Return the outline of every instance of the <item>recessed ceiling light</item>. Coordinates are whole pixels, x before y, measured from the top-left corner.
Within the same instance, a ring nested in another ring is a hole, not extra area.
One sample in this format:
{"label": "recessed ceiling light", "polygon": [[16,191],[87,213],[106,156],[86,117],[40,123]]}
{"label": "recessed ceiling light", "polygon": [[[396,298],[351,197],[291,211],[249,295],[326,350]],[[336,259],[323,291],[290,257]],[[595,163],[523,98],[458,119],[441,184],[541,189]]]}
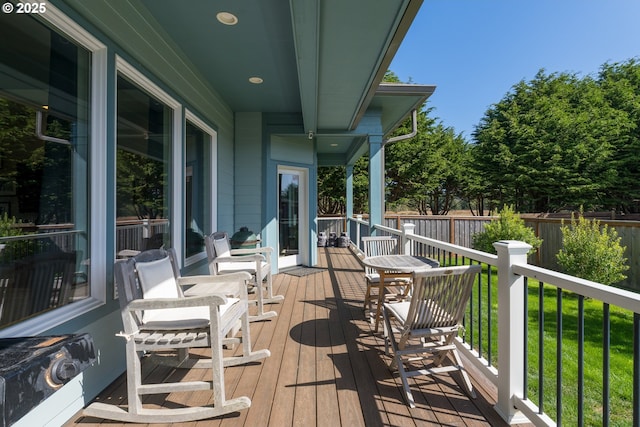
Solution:
{"label": "recessed ceiling light", "polygon": [[249,78],[249,81],[254,84],[259,84],[263,83],[263,79],[259,77],[255,76]]}
{"label": "recessed ceiling light", "polygon": [[221,23],[227,25],[236,25],[238,22],[238,18],[234,15],[232,13],[226,12],[218,12],[216,16],[217,20]]}
{"label": "recessed ceiling light", "polygon": [[339,145],[337,143],[333,143],[329,145],[332,147],[336,147]]}

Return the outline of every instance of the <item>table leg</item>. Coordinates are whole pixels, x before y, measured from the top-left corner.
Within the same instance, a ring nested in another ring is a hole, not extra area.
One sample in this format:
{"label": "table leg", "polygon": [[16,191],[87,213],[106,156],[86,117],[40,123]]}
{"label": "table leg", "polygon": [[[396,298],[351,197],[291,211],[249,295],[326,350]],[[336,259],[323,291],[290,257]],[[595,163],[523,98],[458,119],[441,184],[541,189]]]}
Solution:
{"label": "table leg", "polygon": [[[385,300],[385,290],[387,286],[386,279],[386,272],[383,270],[378,270],[380,281],[378,297],[378,303],[376,309],[375,324],[375,328],[374,330],[377,334],[378,330],[382,312],[382,305]],[[403,278],[409,279],[413,276],[409,273],[393,273],[392,271],[393,277],[398,279]],[[401,286],[399,281],[389,282],[389,286]],[[408,288],[403,295],[403,298],[407,297]],[[406,283],[406,286],[410,286],[410,283]]]}
{"label": "table leg", "polygon": [[378,301],[376,309],[375,322],[375,327],[374,332],[377,333],[378,331],[380,319],[381,315],[382,305],[384,301],[385,286],[386,282],[385,271],[380,269],[378,272],[380,281],[378,295]]}

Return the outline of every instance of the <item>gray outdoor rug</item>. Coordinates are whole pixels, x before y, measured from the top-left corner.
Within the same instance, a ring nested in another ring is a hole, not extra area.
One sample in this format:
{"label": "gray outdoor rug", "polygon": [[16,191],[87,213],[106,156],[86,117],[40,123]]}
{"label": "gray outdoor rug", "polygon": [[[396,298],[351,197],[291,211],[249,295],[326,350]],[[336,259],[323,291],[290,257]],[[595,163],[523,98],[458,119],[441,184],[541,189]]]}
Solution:
{"label": "gray outdoor rug", "polygon": [[284,269],[279,272],[287,274],[294,276],[301,277],[321,272],[328,270],[325,268],[314,267],[302,266],[295,267]]}

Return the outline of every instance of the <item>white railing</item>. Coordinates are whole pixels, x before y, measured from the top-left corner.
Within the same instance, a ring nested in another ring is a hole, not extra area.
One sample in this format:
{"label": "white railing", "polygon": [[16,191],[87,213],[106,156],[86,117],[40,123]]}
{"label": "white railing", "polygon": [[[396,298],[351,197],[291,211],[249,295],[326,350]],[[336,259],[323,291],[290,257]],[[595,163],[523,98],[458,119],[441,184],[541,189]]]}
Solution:
{"label": "white railing", "polygon": [[115,252],[120,253],[121,251],[132,250],[139,251],[145,249],[145,241],[159,234],[168,233],[169,229],[169,221],[166,219],[159,219],[155,220],[144,219],[140,220],[122,221],[117,221],[116,226],[116,241],[117,247]]}
{"label": "white railing", "polygon": [[[485,358],[460,338],[456,344],[462,353],[494,383],[498,391],[496,410],[510,424],[529,422],[539,425],[556,425],[556,421],[527,397],[526,383],[527,355],[525,338],[528,314],[523,313],[527,294],[527,280],[531,279],[564,290],[572,292],[581,297],[602,301],[604,305],[616,306],[634,313],[634,349],[640,347],[639,315],[640,311],[640,294],[604,285],[528,264],[527,254],[531,248],[528,244],[516,241],[503,241],[494,243],[498,255],[490,254],[414,234],[414,224],[403,224],[402,230],[376,225],[372,227],[375,234],[398,236],[405,252],[415,254],[418,248],[428,247],[430,251],[452,254],[497,268],[498,277],[497,285],[498,299],[497,318],[498,344],[497,369]],[[639,352],[634,350],[634,373],[625,373],[634,376],[633,407],[633,425],[638,425],[640,416],[639,411],[640,391]],[[369,224],[360,218],[349,219],[352,243],[359,248],[362,236],[369,235]],[[603,344],[603,352],[610,352]],[[560,408],[559,417],[563,414]],[[609,420],[603,420],[607,425]]]}

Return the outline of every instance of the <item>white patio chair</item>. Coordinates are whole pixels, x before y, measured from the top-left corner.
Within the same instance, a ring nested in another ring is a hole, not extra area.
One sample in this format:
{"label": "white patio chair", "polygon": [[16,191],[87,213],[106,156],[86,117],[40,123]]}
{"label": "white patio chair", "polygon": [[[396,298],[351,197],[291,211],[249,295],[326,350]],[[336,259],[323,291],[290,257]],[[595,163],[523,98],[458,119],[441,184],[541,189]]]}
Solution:
{"label": "white patio chair", "polygon": [[[237,365],[260,360],[271,355],[268,350],[252,351],[248,315],[248,303],[245,282],[250,279],[250,274],[242,273],[225,277],[223,293],[213,293],[221,277],[209,276],[179,276],[173,250],[156,249],[142,252],[133,258],[115,264],[115,273],[124,330],[119,335],[126,338],[127,381],[128,404],[126,410],[119,406],[96,402],[84,409],[84,415],[127,422],[150,423],[171,423],[198,420],[214,417],[248,408],[252,402],[245,396],[227,400],[225,394],[224,367]],[[187,381],[183,382],[142,384],[140,354],[159,352],[165,353],[170,350],[175,351],[175,357],[157,355],[151,360],[181,368],[204,368],[212,370],[212,381]],[[213,406],[208,406],[155,409],[143,406],[142,395],[190,391],[213,390]],[[210,283],[212,293],[193,297],[185,297],[180,284]],[[189,347],[211,347],[211,359],[189,359]],[[242,355],[223,357],[223,347],[224,343],[242,341]],[[230,279],[235,279],[239,297],[235,298],[226,298]],[[241,322],[242,338],[223,338],[235,328]]]}
{"label": "white patio chair", "polygon": [[[407,301],[395,303],[384,303],[383,308],[385,347],[385,353],[389,356],[389,344],[392,350],[392,360],[390,366],[392,370],[398,369],[407,401],[410,407],[415,407],[414,399],[407,378],[424,375],[430,375],[452,371],[460,371],[468,394],[475,399],[471,382],[458,354],[454,340],[462,328],[461,322],[468,302],[475,277],[482,270],[479,265],[436,268],[415,273],[411,299]],[[453,356],[453,365],[441,365],[448,354]],[[432,361],[432,365],[427,365],[425,361]]]}
{"label": "white patio chair", "polygon": [[252,275],[253,281],[257,295],[255,302],[257,306],[257,315],[250,315],[250,321],[264,320],[278,315],[275,311],[265,311],[265,304],[280,302],[285,298],[281,295],[273,295],[271,268],[271,258],[272,248],[267,247],[240,249],[231,249],[229,237],[226,232],[216,232],[210,235],[205,236],[205,245],[207,253],[210,273],[214,275],[224,275],[236,272],[246,272]]}
{"label": "white patio chair", "polygon": [[[369,313],[373,313],[372,303],[378,301],[380,292],[385,292],[386,287],[400,287],[404,295],[406,288],[411,284],[411,279],[406,277],[392,277],[394,276],[385,277],[385,283],[381,286],[379,273],[375,269],[365,266],[366,293],[364,299],[364,310],[369,309]],[[364,256],[369,257],[385,255],[400,254],[399,248],[398,239],[390,236],[373,236],[362,238]],[[378,293],[371,293],[375,289]]]}

